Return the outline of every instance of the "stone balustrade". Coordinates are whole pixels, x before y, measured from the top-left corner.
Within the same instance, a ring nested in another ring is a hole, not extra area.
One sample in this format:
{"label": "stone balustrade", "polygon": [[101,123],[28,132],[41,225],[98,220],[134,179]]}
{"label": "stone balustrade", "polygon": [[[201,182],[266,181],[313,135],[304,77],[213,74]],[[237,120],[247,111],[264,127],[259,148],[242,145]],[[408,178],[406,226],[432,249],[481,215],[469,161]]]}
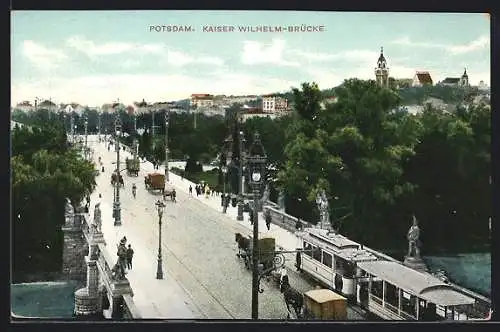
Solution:
{"label": "stone balustrade", "polygon": [[264,212],[269,211],[271,215],[271,222],[293,233],[297,230],[297,222],[300,223],[302,229],[311,227],[315,227],[306,221],[300,220],[300,222],[298,218],[288,214],[283,211],[279,210],[276,204],[270,204],[267,201],[263,208]]}
{"label": "stone balustrade", "polygon": [[[137,319],[142,318],[133,301],[133,292],[127,279],[117,280],[112,279],[112,268],[116,262],[116,258],[109,253],[110,248],[106,246],[103,235],[91,222],[85,213],[75,213],[73,218],[66,218],[67,222],[62,228],[64,235],[63,264],[63,272],[68,280],[84,280],[86,275],[86,283],[84,288],[78,289],[75,293],[75,313],[78,318],[95,318],[110,317],[116,319]],[[107,298],[110,305],[109,314],[105,315],[103,306],[104,298]]]}

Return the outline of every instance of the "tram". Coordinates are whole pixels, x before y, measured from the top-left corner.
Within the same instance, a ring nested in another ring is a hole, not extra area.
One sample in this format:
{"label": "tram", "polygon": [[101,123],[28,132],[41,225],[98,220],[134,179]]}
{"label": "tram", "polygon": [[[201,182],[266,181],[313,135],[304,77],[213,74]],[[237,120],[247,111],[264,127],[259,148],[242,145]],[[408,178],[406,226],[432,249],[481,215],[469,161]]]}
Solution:
{"label": "tram", "polygon": [[398,261],[369,249],[364,249],[363,246],[339,234],[330,233],[326,230],[314,228],[307,228],[302,232],[297,234],[302,241],[301,270],[334,291],[343,295],[352,303],[383,319],[392,320],[469,320],[478,315],[474,307],[476,299],[459,291],[451,285],[428,273],[422,272],[409,268]]}

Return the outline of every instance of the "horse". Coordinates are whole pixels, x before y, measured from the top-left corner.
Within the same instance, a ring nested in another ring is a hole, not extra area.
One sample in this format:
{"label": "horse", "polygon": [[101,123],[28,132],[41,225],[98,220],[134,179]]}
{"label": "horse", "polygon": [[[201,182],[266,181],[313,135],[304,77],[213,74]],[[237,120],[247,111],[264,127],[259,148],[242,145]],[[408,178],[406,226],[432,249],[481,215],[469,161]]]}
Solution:
{"label": "horse", "polygon": [[290,286],[289,281],[288,275],[283,275],[281,278],[280,290],[283,294],[285,303],[288,311],[287,315],[287,319],[290,319],[290,304],[295,312],[298,319],[299,317],[300,319],[304,300],[302,294]]}
{"label": "horse", "polygon": [[[243,236],[239,233],[235,233],[235,240],[238,244],[238,253],[236,254],[239,258],[243,257],[245,261],[245,265],[248,269],[249,267],[249,256],[248,254],[250,250],[250,239]],[[244,251],[245,255],[242,255],[242,250]]]}

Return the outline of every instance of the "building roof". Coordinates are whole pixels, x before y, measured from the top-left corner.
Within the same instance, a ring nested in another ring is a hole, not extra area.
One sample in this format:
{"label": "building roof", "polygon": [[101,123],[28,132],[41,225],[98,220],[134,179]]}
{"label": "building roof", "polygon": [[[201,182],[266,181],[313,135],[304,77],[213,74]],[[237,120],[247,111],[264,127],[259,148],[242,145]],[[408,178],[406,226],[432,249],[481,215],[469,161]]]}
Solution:
{"label": "building roof", "polygon": [[213,98],[214,96],[210,94],[192,94],[191,97],[192,98],[198,99],[209,98]]}
{"label": "building roof", "polygon": [[364,262],[358,263],[358,267],[367,272],[380,278],[393,285],[434,304],[445,306],[456,306],[461,305],[474,304],[475,300],[453,289],[450,285],[446,284],[437,278],[429,274],[412,269],[400,263],[391,261],[373,261],[371,262]]}
{"label": "building roof", "polygon": [[416,74],[417,78],[421,84],[431,84],[431,86],[433,82],[429,72],[425,71],[417,71]]}
{"label": "building roof", "polygon": [[458,84],[460,80],[460,78],[452,78],[448,77],[444,79],[441,83],[450,84]]}

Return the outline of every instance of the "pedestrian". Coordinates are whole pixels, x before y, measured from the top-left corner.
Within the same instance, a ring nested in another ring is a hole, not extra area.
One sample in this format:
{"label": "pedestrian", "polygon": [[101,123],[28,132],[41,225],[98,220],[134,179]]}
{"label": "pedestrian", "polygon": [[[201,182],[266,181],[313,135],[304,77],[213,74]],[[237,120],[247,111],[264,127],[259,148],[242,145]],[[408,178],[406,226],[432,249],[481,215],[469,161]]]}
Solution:
{"label": "pedestrian", "polygon": [[191,184],[189,187],[189,196],[192,196],[192,191],[193,189]]}
{"label": "pedestrian", "polygon": [[132,268],[132,261],[134,253],[134,251],[131,247],[131,244],[129,244],[126,252],[127,256],[127,267],[130,271]]}
{"label": "pedestrian", "polygon": [[229,204],[230,198],[229,194],[225,195],[222,195],[224,204],[223,209],[223,213],[226,213],[227,212],[227,208]]}
{"label": "pedestrian", "polygon": [[299,249],[296,254],[296,262],[295,266],[296,266],[298,272],[302,271],[301,270],[301,253]]}
{"label": "pedestrian", "polygon": [[215,194],[215,190],[212,190],[211,193],[212,198]]}
{"label": "pedestrian", "polygon": [[225,198],[223,195],[221,198],[221,207],[224,207],[225,203]]}
{"label": "pedestrian", "polygon": [[270,230],[270,223],[271,225],[272,219],[271,214],[269,209],[266,209],[265,214],[265,221],[267,229]]}
{"label": "pedestrian", "polygon": [[171,194],[172,200],[175,204],[176,201],[176,193],[175,189],[173,189]]}

